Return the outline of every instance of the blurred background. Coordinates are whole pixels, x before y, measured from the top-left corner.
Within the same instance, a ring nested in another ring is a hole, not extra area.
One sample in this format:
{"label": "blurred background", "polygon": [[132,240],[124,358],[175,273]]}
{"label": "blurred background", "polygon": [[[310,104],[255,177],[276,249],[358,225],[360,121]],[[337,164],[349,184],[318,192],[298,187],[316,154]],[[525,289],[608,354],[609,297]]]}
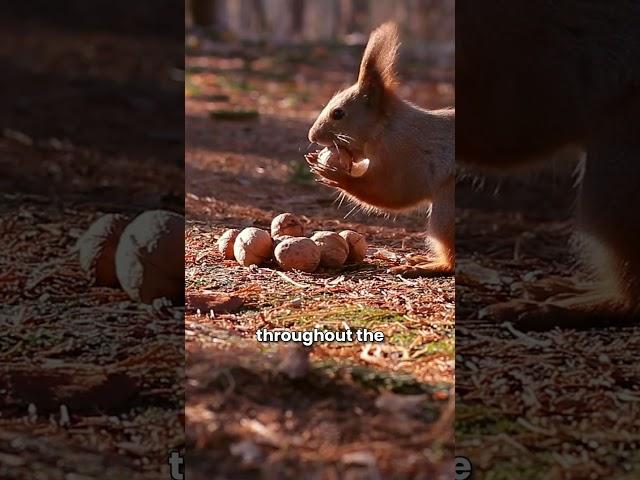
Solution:
{"label": "blurred background", "polygon": [[182,210],[183,101],[182,88],[184,58],[182,48],[183,24],[175,18],[182,16],[182,3],[175,0],[154,1],[153,12],[145,1],[90,1],[68,0],[54,3],[40,0],[30,0],[23,2],[3,2],[0,6],[0,59],[4,68],[0,83],[2,106],[0,111],[0,168],[3,172],[0,185],[4,190],[68,198],[74,196],[87,203],[118,203],[122,207],[134,209],[141,205]]}
{"label": "blurred background", "polygon": [[455,0],[329,0],[321,2],[304,0],[186,0],[187,25],[191,27],[208,28],[221,38],[280,44],[299,44],[313,42],[360,44],[366,43],[367,32],[387,20],[396,20],[403,35],[403,55],[452,66],[454,59]]}
{"label": "blurred background", "polygon": [[183,310],[175,306],[161,313],[132,300],[120,289],[95,286],[79,264],[76,243],[91,223],[105,214],[134,216],[147,209],[168,209],[182,214],[184,207],[184,43],[183,2],[176,0],[95,0],[27,0],[19,2],[0,2],[0,248],[0,478],[8,480],[77,478],[149,480],[169,477],[168,453],[184,446],[182,373],[184,366]]}

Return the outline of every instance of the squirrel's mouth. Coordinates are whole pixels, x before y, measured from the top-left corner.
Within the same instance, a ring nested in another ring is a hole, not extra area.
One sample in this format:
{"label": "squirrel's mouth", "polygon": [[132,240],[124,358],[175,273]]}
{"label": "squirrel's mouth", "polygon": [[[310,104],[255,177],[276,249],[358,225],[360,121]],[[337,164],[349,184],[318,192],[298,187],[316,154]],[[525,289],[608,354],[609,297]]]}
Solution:
{"label": "squirrel's mouth", "polygon": [[318,150],[306,157],[308,162],[312,159],[312,163],[319,162],[327,164],[333,157],[333,161],[340,165],[340,168],[344,168],[351,177],[361,177],[367,173],[371,166],[371,162],[360,153],[354,154],[354,151],[341,145],[339,146],[334,144],[330,147],[325,147],[324,149]]}
{"label": "squirrel's mouth", "polygon": [[357,162],[359,159],[358,155],[357,154],[354,150],[349,148],[348,146],[340,145],[339,144],[339,148],[340,148],[348,153],[351,158],[352,163],[353,162]]}
{"label": "squirrel's mouth", "polygon": [[364,159],[364,153],[361,149],[356,148],[351,144],[347,144],[343,142],[338,142],[332,146],[336,146],[343,150],[347,152],[351,157],[352,162],[356,163]]}
{"label": "squirrel's mouth", "polygon": [[363,149],[356,147],[352,143],[348,143],[338,138],[333,138],[335,139],[323,141],[316,141],[315,143],[323,147],[334,148],[338,148],[348,153],[351,157],[353,162],[358,162],[365,159]]}

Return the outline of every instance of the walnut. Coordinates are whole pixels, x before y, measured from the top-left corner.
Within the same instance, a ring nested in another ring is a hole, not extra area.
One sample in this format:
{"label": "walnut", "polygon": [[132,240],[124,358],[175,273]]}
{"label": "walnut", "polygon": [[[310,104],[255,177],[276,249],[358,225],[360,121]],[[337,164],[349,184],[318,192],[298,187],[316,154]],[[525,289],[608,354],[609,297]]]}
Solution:
{"label": "walnut", "polygon": [[116,252],[116,272],[121,285],[127,294],[133,299],[150,305],[155,299],[165,298],[176,304],[184,304],[184,217],[170,211],[155,210],[145,212],[134,219],[122,233]]}
{"label": "walnut", "polygon": [[234,243],[237,237],[241,230],[235,229],[228,229],[220,236],[217,242],[218,251],[223,255],[225,259],[234,259]]}
{"label": "walnut", "polygon": [[346,240],[335,232],[321,231],[316,233],[310,238],[320,247],[321,255],[321,259],[320,263],[323,267],[331,269],[337,269],[343,266],[349,253],[349,247]]}
{"label": "walnut", "polygon": [[318,153],[318,162],[326,166],[338,168],[351,173],[353,159],[349,152],[342,148],[330,147],[326,147]]}
{"label": "walnut", "polygon": [[354,161],[351,166],[350,176],[354,177],[360,177],[364,175],[368,171],[370,164],[370,160],[366,158],[358,161]]}
{"label": "walnut", "polygon": [[304,236],[304,228],[301,222],[297,216],[291,213],[283,213],[276,216],[271,223],[271,237],[276,238],[284,235],[298,237]]}
{"label": "walnut", "polygon": [[340,236],[345,239],[349,247],[349,253],[347,258],[347,262],[352,263],[358,263],[362,262],[366,255],[368,245],[363,235],[351,230],[344,230],[339,233]]}
{"label": "walnut", "polygon": [[280,241],[275,250],[275,258],[279,265],[285,270],[300,270],[306,272],[312,272],[316,270],[320,263],[321,257],[320,247],[311,239],[302,237],[294,237]]}
{"label": "walnut", "polygon": [[234,255],[236,260],[243,266],[258,265],[262,264],[271,257],[273,249],[273,241],[269,233],[261,229],[253,227],[249,227],[241,231],[238,235],[234,244]]}
{"label": "walnut", "polygon": [[79,262],[81,267],[87,275],[92,284],[99,286],[114,287],[119,287],[120,283],[116,275],[115,256],[119,240],[129,221],[124,215],[114,214],[109,214],[101,217],[92,224],[76,243],[79,253]]}

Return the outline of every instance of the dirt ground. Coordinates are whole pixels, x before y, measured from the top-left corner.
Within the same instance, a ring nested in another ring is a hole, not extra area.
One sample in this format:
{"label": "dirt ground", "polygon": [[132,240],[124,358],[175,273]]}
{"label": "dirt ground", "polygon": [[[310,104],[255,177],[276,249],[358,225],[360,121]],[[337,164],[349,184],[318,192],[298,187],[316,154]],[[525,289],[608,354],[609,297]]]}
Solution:
{"label": "dirt ground", "polygon": [[[407,254],[420,252],[424,244],[425,212],[390,218],[368,215],[336,200],[337,193],[313,182],[302,157],[308,148],[307,131],[315,116],[334,92],[354,81],[360,49],[345,47],[237,47],[193,37],[188,42],[186,89],[186,297],[230,295],[231,301],[216,312],[186,310],[187,381],[187,471],[191,478],[425,479],[451,478],[453,453],[454,315],[454,282],[452,278],[406,280],[386,273],[388,267],[399,264]],[[277,271],[273,266],[247,269],[222,259],[214,244],[224,229],[251,226],[268,228],[272,217],[284,211],[301,215],[307,231],[353,229],[367,236],[370,246],[365,263],[341,271],[310,274]],[[273,344],[259,344],[254,335],[259,328],[340,329],[348,327],[384,331],[385,341],[380,344],[314,344],[308,366],[304,350]],[[409,63],[403,70],[402,94],[421,106],[440,107],[453,104],[452,73]]]}
{"label": "dirt ground", "polygon": [[545,332],[526,331],[481,315],[483,308],[495,303],[523,297],[541,301],[554,294],[571,291],[571,286],[581,274],[576,251],[570,248],[574,231],[572,213],[576,191],[573,186],[572,163],[557,162],[550,167],[534,173],[499,177],[465,173],[457,188],[456,353],[456,453],[470,457],[476,468],[475,478],[484,480],[583,479],[634,479],[639,477],[640,401],[640,327],[590,329],[584,331],[556,328]]}
{"label": "dirt ground", "polygon": [[[182,38],[173,41],[145,29],[145,19],[138,18],[134,35],[108,28],[99,20],[85,30],[68,28],[74,21],[62,15],[50,24],[34,11],[23,12],[29,18],[10,18],[3,6],[0,34],[0,56],[4,67],[0,82],[3,106],[0,117],[0,326],[0,479],[168,479],[167,451],[183,449],[183,309],[175,307],[156,310],[132,301],[122,290],[92,286],[79,265],[74,243],[90,223],[104,213],[121,213],[131,216],[153,207],[182,211],[182,82],[171,78],[182,74]],[[85,11],[94,21],[96,11]]]}

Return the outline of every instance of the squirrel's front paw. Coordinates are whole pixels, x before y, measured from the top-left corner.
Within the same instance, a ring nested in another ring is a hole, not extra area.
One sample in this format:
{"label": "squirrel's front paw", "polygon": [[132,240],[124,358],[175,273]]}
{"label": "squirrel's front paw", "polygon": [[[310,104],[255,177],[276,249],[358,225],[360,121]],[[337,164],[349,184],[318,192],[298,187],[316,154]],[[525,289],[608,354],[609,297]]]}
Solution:
{"label": "squirrel's front paw", "polygon": [[317,182],[331,187],[340,188],[344,188],[348,186],[352,180],[350,173],[345,169],[339,166],[333,165],[330,166],[318,161],[318,153],[316,152],[305,155],[305,158],[309,166],[311,171],[316,177]]}
{"label": "squirrel's front paw", "polygon": [[305,154],[305,159],[310,167],[318,163],[318,159],[319,151],[316,151]]}

